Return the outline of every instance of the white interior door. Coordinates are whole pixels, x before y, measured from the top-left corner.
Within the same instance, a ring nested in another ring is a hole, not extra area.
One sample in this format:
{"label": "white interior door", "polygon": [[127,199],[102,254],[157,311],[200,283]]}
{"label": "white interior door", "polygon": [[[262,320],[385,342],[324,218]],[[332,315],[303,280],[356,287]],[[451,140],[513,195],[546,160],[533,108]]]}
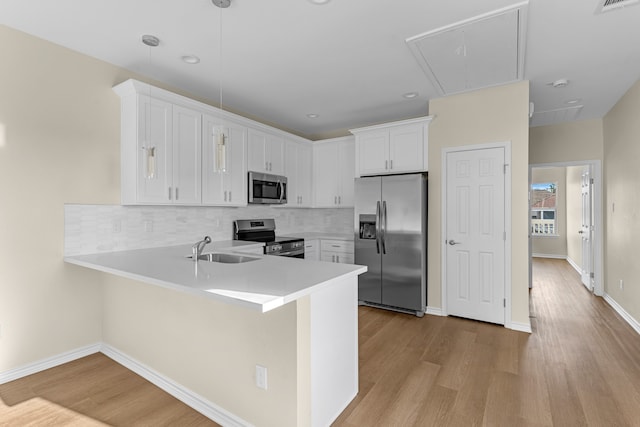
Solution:
{"label": "white interior door", "polygon": [[446,153],[445,216],[446,220],[445,253],[447,314],[500,324],[505,324],[505,148],[490,148]]}
{"label": "white interior door", "polygon": [[592,241],[592,194],[591,190],[592,182],[589,166],[585,166],[582,176],[581,185],[582,215],[581,228],[579,232],[582,238],[582,266],[581,279],[583,284],[590,290],[594,290],[594,285],[592,275],[592,251],[591,247]]}

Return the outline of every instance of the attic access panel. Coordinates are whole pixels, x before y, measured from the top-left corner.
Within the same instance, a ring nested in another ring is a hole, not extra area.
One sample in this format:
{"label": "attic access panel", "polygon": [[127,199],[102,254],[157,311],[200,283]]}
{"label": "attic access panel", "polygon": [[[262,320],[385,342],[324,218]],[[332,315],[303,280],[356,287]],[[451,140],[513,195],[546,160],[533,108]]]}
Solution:
{"label": "attic access panel", "polygon": [[523,79],[525,22],[526,2],[511,7],[492,12],[409,38],[406,42],[420,65],[441,95],[445,95],[473,90],[517,81]]}

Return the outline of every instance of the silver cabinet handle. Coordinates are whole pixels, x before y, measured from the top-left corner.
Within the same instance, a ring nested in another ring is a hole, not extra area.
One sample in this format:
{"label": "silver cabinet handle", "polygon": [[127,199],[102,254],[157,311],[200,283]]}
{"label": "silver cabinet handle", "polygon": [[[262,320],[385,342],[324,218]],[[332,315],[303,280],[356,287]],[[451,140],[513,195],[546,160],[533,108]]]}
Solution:
{"label": "silver cabinet handle", "polygon": [[229,202],[232,202],[232,191],[229,191]]}
{"label": "silver cabinet handle", "polygon": [[169,200],[172,200],[172,190],[170,186],[168,189],[168,196]]}
{"label": "silver cabinet handle", "polygon": [[224,202],[227,202],[227,191],[224,191]]}
{"label": "silver cabinet handle", "polygon": [[180,188],[176,187],[175,192],[175,199],[178,200],[179,198],[179,189]]}
{"label": "silver cabinet handle", "polygon": [[339,255],[336,255],[337,263],[340,263],[340,260]]}
{"label": "silver cabinet handle", "polygon": [[341,205],[341,196],[338,196],[338,204]]}
{"label": "silver cabinet handle", "polygon": [[334,205],[337,205],[337,196],[334,196]]}
{"label": "silver cabinet handle", "polygon": [[461,242],[457,242],[453,240],[449,240],[448,243],[450,245],[457,245],[463,243]]}
{"label": "silver cabinet handle", "polygon": [[388,168],[388,160],[385,160],[385,170],[389,169]]}
{"label": "silver cabinet handle", "polygon": [[393,167],[393,160],[390,160],[390,168],[392,171]]}

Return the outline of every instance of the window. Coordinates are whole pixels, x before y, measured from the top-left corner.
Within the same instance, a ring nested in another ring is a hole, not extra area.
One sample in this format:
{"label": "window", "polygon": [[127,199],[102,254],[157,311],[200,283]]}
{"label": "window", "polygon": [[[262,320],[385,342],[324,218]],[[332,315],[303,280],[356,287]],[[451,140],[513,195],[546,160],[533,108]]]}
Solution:
{"label": "window", "polygon": [[535,236],[553,235],[557,235],[556,214],[556,197],[557,183],[546,182],[544,183],[535,183],[531,185],[531,234]]}

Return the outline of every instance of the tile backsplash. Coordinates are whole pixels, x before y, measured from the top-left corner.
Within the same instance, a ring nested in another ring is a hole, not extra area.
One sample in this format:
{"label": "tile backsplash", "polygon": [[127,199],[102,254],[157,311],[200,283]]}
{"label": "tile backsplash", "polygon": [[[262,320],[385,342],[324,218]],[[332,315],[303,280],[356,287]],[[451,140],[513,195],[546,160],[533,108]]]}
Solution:
{"label": "tile backsplash", "polygon": [[251,206],[238,208],[216,207],[140,206],[67,204],[65,208],[65,245],[64,252],[66,256],[193,243],[206,235],[210,235],[213,240],[231,240],[233,236],[233,221],[237,219],[274,218],[276,223],[276,233],[280,235],[299,232],[348,233],[353,231],[354,209],[303,209],[277,208],[266,206]]}

